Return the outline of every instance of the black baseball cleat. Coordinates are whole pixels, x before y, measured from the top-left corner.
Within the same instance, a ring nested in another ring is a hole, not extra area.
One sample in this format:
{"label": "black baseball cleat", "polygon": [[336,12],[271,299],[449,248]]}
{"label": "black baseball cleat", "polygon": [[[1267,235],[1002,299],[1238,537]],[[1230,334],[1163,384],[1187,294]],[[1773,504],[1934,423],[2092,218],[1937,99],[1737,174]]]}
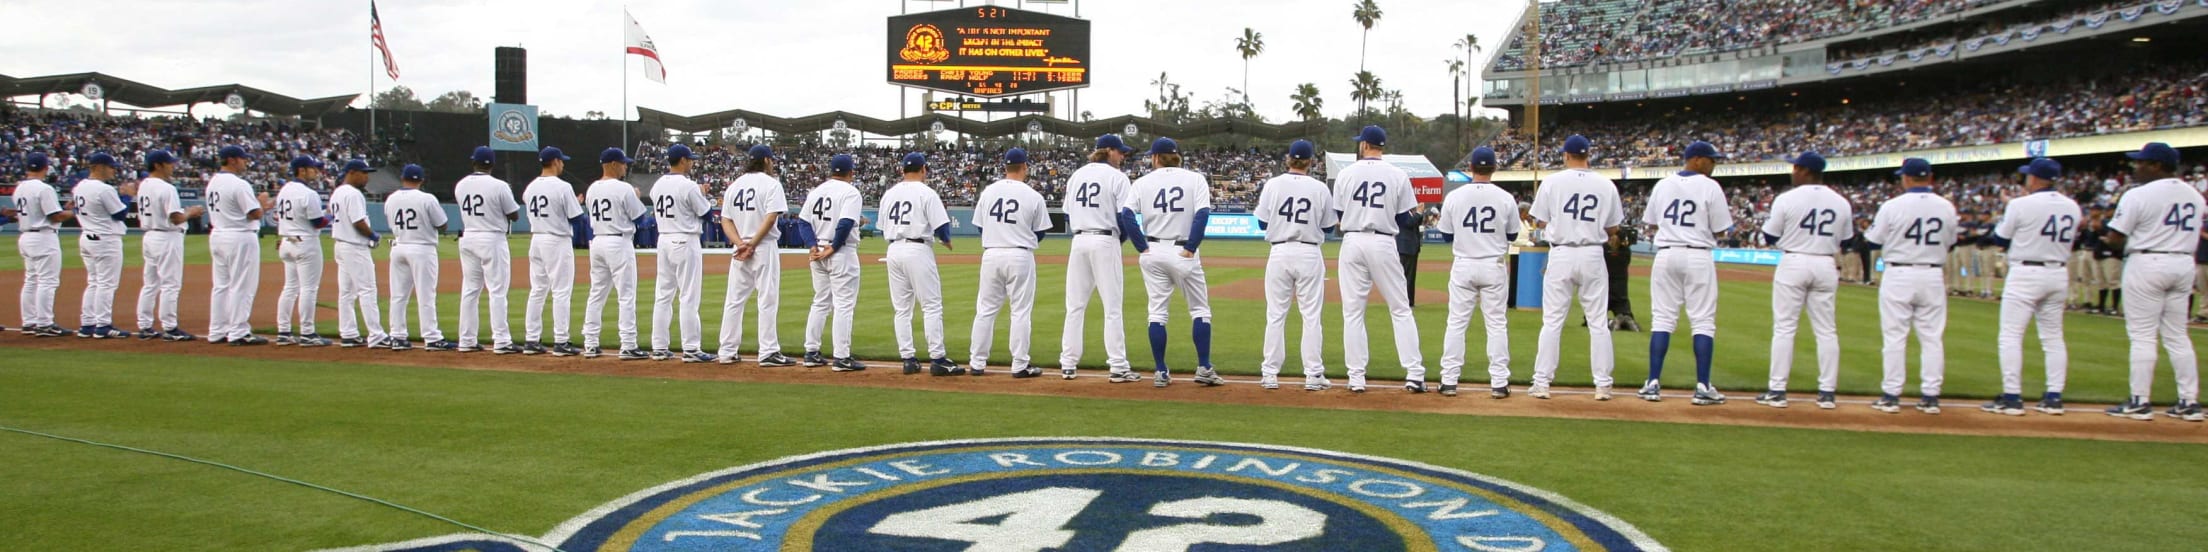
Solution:
{"label": "black baseball cleat", "polygon": [[802,358],[802,365],[806,367],[817,367],[831,364],[831,360],[818,351],[807,351]]}
{"label": "black baseball cleat", "polygon": [[296,334],[293,345],[301,347],[308,348],[328,346],[331,342],[317,334],[312,333]]}
{"label": "black baseball cleat", "polygon": [[798,365],[796,361],[778,352],[762,356],[757,361],[757,365],[761,367],[786,367]]}
{"label": "black baseball cleat", "polygon": [[2143,397],[2135,396],[2123,403],[2109,408],[2104,412],[2111,416],[2128,418],[2143,421],[2152,420],[2153,413],[2149,402]]}
{"label": "black baseball cleat", "polygon": [[2044,395],[2041,401],[2031,409],[2045,414],[2054,415],[2061,415],[2065,413],[2065,408],[2060,392],[2049,392]]}
{"label": "black baseball cleat", "polygon": [[524,351],[521,347],[509,343],[505,345],[495,345],[489,351],[496,355],[502,355],[519,354]]}
{"label": "black baseball cleat", "polygon": [[295,341],[294,335],[288,331],[279,331],[273,341],[273,345],[293,345]]}
{"label": "black baseball cleat", "polygon": [[431,352],[454,352],[460,350],[460,346],[452,341],[446,340],[437,340],[437,341],[425,343],[424,350]]}
{"label": "black baseball cleat", "polygon": [[836,359],[832,364],[831,370],[835,372],[849,372],[862,371],[866,369],[866,365],[848,357]]}
{"label": "black baseball cleat", "polygon": [[1458,396],[1458,385],[1445,384],[1440,386],[1439,393],[1441,396],[1448,397],[1454,397]]}
{"label": "black baseball cleat", "polygon": [[337,346],[341,348],[357,348],[365,345],[365,340],[358,338],[342,338],[337,342]]}
{"label": "black baseball cleat", "polygon": [[549,349],[549,354],[554,357],[564,357],[573,356],[579,353],[578,349],[573,345],[566,343],[556,343]]}
{"label": "black baseball cleat", "polygon": [[[162,332],[149,327],[145,327],[140,329],[135,335],[139,340],[152,340],[161,337]],[[4,331],[4,327],[0,327],[0,331]]]}
{"label": "black baseball cleat", "polygon": [[1935,396],[1925,396],[1913,407],[1917,410],[1926,414],[1936,415],[1941,412],[1941,407],[1939,397]]}
{"label": "black baseball cleat", "polygon": [[922,372],[921,366],[918,360],[914,358],[906,358],[902,360],[903,375],[916,375]]}
{"label": "black baseball cleat", "polygon": [[[580,353],[583,358],[588,359],[592,359],[599,358],[603,353],[602,348],[598,346],[589,346],[583,348]],[[554,356],[558,356],[556,352]]]}
{"label": "black baseball cleat", "polygon": [[524,355],[537,355],[546,353],[547,349],[541,344],[537,342],[531,341],[518,344],[520,348],[520,353]]}
{"label": "black baseball cleat", "polygon": [[403,338],[392,338],[388,340],[388,350],[396,352],[402,352],[411,350],[412,346],[410,340]]}
{"label": "black baseball cleat", "polygon": [[935,358],[930,361],[930,371],[932,376],[942,376],[965,375],[967,372],[965,367],[956,364],[946,358]]}
{"label": "black baseball cleat", "polygon": [[1024,379],[1040,377],[1042,373],[1040,369],[1032,366],[1023,368],[1013,370],[1011,374],[1014,379]]}
{"label": "black baseball cleat", "polygon": [[1405,391],[1414,394],[1422,394],[1427,391],[1426,387],[1422,381],[1407,381],[1404,387]]}
{"label": "black baseball cleat", "polygon": [[255,335],[250,334],[242,338],[230,339],[229,344],[233,346],[252,346],[265,345],[269,343],[268,339]]}
{"label": "black baseball cleat", "polygon": [[1511,392],[1508,386],[1497,386],[1495,387],[1491,387],[1491,399],[1506,399],[1511,396]]}
{"label": "black baseball cleat", "polygon": [[649,360],[653,357],[639,349],[622,349],[617,354],[617,358],[622,361],[632,361]]}

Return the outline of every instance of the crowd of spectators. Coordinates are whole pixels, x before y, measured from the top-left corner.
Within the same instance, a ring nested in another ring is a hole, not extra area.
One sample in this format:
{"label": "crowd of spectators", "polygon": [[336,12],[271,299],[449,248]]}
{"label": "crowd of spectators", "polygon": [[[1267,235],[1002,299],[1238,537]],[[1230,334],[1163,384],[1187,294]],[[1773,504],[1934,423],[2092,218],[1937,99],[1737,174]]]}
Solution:
{"label": "crowd of spectators", "polygon": [[83,112],[21,110],[0,108],[0,176],[11,182],[21,177],[23,157],[33,151],[47,152],[55,168],[48,182],[65,191],[90,172],[85,160],[94,152],[106,152],[125,162],[124,181],[134,181],[142,176],[144,154],[155,148],[168,149],[180,158],[173,184],[183,188],[198,188],[219,168],[216,154],[223,145],[241,145],[256,155],[243,177],[253,184],[271,189],[288,179],[288,163],[294,155],[312,155],[327,162],[354,158],[358,143],[351,132],[343,130],[309,130],[274,121],[227,121],[213,118],[196,120],[180,117],[148,117],[116,116]]}
{"label": "crowd of spectators", "polygon": [[2051,10],[2012,10],[1981,18],[1974,18],[1958,25],[1941,27],[1936,32],[1914,33],[1902,40],[1893,40],[1891,35],[1865,41],[1861,44],[1833,47],[1826,58],[1835,63],[1894,55],[1942,45],[1953,47],[1967,40],[1980,39],[1990,40],[1996,37],[2019,41],[2028,33],[2046,33],[2058,26],[2074,26],[2091,16],[2106,15],[2120,9],[2139,5],[2146,0],[2106,0]]}
{"label": "crowd of spectators", "polygon": [[[1542,65],[1548,68],[1626,62],[1798,43],[1915,22],[2010,0],[1565,0],[1545,5],[1541,16]],[[1526,68],[1523,33],[1512,36],[1495,64],[1496,70],[1515,71]],[[1621,9],[1627,16],[1616,17]]]}

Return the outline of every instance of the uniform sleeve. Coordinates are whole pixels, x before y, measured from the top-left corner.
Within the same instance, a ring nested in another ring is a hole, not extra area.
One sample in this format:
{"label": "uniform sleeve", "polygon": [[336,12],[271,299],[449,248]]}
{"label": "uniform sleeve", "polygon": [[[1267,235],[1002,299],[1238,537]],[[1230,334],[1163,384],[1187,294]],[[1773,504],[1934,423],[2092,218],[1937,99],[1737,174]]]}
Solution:
{"label": "uniform sleeve", "polygon": [[[1504,227],[1504,231],[1506,235],[1515,235],[1522,234],[1523,224],[1521,218],[1517,216],[1513,205],[1509,204],[1499,205],[1498,216],[1505,218]],[[1444,221],[1445,224],[1450,221]]]}
{"label": "uniform sleeve", "polygon": [[515,195],[513,193],[510,185],[506,185],[502,182],[499,188],[500,212],[510,216],[515,214],[520,210],[520,206]]}
{"label": "uniform sleeve", "polygon": [[1774,200],[1768,215],[1761,229],[1762,233],[1773,236],[1782,235],[1787,220],[1791,219],[1791,213],[1786,201]]}
{"label": "uniform sleeve", "polygon": [[925,228],[934,228],[952,222],[942,201],[939,194],[935,193],[931,188],[929,200],[925,208]]}
{"label": "uniform sleeve", "polygon": [[1194,179],[1196,189],[1190,192],[1193,201],[1189,208],[1190,211],[1213,208],[1211,188],[1207,178],[1199,176]]}
{"label": "uniform sleeve", "polygon": [[1261,191],[1253,213],[1258,221],[1267,225],[1280,223],[1275,219],[1279,192],[1272,186],[1267,186]]}
{"label": "uniform sleeve", "polygon": [[[1953,245],[1958,243],[1959,224],[1958,223],[1959,217],[1951,207],[1950,209],[1944,213],[1946,222],[1943,226],[1940,237],[1940,243]],[[2001,224],[2006,225],[2008,221],[2004,220]],[[2000,227],[1996,227],[1996,232],[2000,231]]]}
{"label": "uniform sleeve", "polygon": [[1851,239],[1855,236],[1854,212],[1851,206],[1843,201],[1838,209],[1834,224],[1840,228],[1835,234],[1836,238],[1843,241]]}
{"label": "uniform sleeve", "polygon": [[1442,234],[1455,234],[1461,223],[1465,203],[1456,197],[1447,197],[1444,201],[1437,214],[1439,218],[1434,227]]}
{"label": "uniform sleeve", "polygon": [[445,227],[450,221],[443,208],[442,204],[431,203],[427,209],[428,213],[433,226],[439,228]]}
{"label": "uniform sleeve", "polygon": [[863,217],[863,199],[855,192],[845,197],[836,198],[838,215],[834,218],[841,219],[848,219],[855,222]]}
{"label": "uniform sleeve", "polygon": [[1046,231],[1051,227],[1047,207],[1047,200],[1039,193],[1030,193],[1030,199],[1034,208],[1026,209],[1030,222],[1030,229],[1038,233]]}
{"label": "uniform sleeve", "polygon": [[1131,184],[1125,190],[1125,194],[1119,205],[1124,209],[1129,209],[1139,213],[1143,210],[1142,199],[1138,197],[1142,191],[1139,185]]}
{"label": "uniform sleeve", "polygon": [[1340,220],[1340,206],[1329,192],[1320,194],[1314,194],[1313,200],[1318,204],[1313,206],[1317,213],[1318,226],[1322,229],[1332,228],[1339,225]]}
{"label": "uniform sleeve", "polygon": [[328,210],[318,194],[308,194],[310,200],[305,203],[309,210],[308,219],[321,219],[329,215]]}
{"label": "uniform sleeve", "polygon": [[689,206],[693,217],[702,217],[714,208],[712,201],[704,192],[696,187],[694,182],[686,182],[687,193]]}
{"label": "uniform sleeve", "polygon": [[990,209],[991,201],[995,196],[986,190],[976,197],[974,208],[971,210],[969,218],[966,222],[971,225],[978,228],[982,227],[983,222],[987,217]]}
{"label": "uniform sleeve", "polygon": [[1550,211],[1554,202],[1551,198],[1551,186],[1541,183],[1538,187],[1528,214],[1538,221],[1548,222],[1552,219]]}
{"label": "uniform sleeve", "polygon": [[1724,232],[1733,229],[1736,223],[1731,210],[1720,190],[1712,187],[1704,200],[1704,207],[1707,212],[1709,231],[1713,233]]}
{"label": "uniform sleeve", "polygon": [[2003,215],[1995,227],[1994,235],[2003,240],[2013,240],[2020,218],[2017,212],[2017,202],[2011,201],[2004,209]]}
{"label": "uniform sleeve", "polygon": [[1407,213],[1419,206],[1415,185],[1411,182],[1407,176],[1403,176],[1398,184],[1400,185],[1399,191],[1396,195],[1393,207],[1392,213]]}
{"label": "uniform sleeve", "polygon": [[785,190],[779,184],[768,190],[768,195],[762,207],[769,213],[786,214],[790,209]]}
{"label": "uniform sleeve", "polygon": [[1640,219],[1642,224],[1651,225],[1659,225],[1664,207],[1670,200],[1668,181],[1660,182],[1652,189],[1644,206]]}
{"label": "uniform sleeve", "polygon": [[367,219],[360,196],[349,196],[340,199],[333,210],[341,216],[339,222],[346,224],[351,224]]}
{"label": "uniform sleeve", "polygon": [[2136,206],[2132,200],[2133,194],[2125,193],[2118,201],[2114,214],[2105,225],[2106,228],[2128,235],[2132,234],[2136,231],[2135,227],[2139,217],[2135,214]]}
{"label": "uniform sleeve", "polygon": [[1622,202],[1614,184],[1605,193],[1604,201],[1610,202],[1604,222],[1604,228],[1616,227],[1624,223],[1624,210]]}
{"label": "uniform sleeve", "polygon": [[633,193],[623,194],[624,198],[623,210],[624,214],[621,220],[632,220],[645,215],[651,212],[650,207],[644,203],[640,196]]}

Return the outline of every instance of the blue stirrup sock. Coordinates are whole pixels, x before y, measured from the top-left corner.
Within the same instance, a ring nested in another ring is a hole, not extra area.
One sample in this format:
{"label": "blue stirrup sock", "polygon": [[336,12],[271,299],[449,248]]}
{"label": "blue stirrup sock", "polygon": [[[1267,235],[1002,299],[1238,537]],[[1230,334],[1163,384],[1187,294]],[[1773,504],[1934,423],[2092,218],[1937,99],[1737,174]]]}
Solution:
{"label": "blue stirrup sock", "polygon": [[1698,383],[1706,385],[1710,382],[1711,365],[1714,354],[1714,337],[1707,335],[1693,335],[1693,347],[1696,357],[1696,366]]}
{"label": "blue stirrup sock", "polygon": [[1206,368],[1213,367],[1210,360],[1212,325],[1207,318],[1195,318],[1192,325],[1192,336],[1198,359],[1199,367]]}
{"label": "blue stirrup sock", "polygon": [[1168,335],[1165,324],[1153,322],[1148,325],[1149,340],[1155,364],[1156,371],[1163,373],[1169,371],[1165,359]]}
{"label": "blue stirrup sock", "polygon": [[1660,379],[1668,350],[1671,336],[1671,332],[1652,332],[1650,336],[1649,349],[1649,365],[1647,379],[1652,380]]}

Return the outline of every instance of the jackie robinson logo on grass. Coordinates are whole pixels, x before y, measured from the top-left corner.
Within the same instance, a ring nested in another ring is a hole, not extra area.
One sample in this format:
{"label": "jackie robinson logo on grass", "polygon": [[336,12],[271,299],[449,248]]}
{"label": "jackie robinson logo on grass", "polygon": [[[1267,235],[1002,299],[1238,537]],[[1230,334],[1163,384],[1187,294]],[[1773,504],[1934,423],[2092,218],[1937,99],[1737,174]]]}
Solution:
{"label": "jackie robinson logo on grass", "polygon": [[458,535],[361,548],[382,552],[479,551],[485,552],[638,550],[1163,551],[1242,550],[1354,551],[1495,551],[1660,550],[1664,548],[1629,524],[1551,493],[1468,472],[1396,460],[1288,447],[1183,441],[1057,438],[944,441],[827,452],[713,472],[639,492],[586,512],[536,540],[487,535]]}

